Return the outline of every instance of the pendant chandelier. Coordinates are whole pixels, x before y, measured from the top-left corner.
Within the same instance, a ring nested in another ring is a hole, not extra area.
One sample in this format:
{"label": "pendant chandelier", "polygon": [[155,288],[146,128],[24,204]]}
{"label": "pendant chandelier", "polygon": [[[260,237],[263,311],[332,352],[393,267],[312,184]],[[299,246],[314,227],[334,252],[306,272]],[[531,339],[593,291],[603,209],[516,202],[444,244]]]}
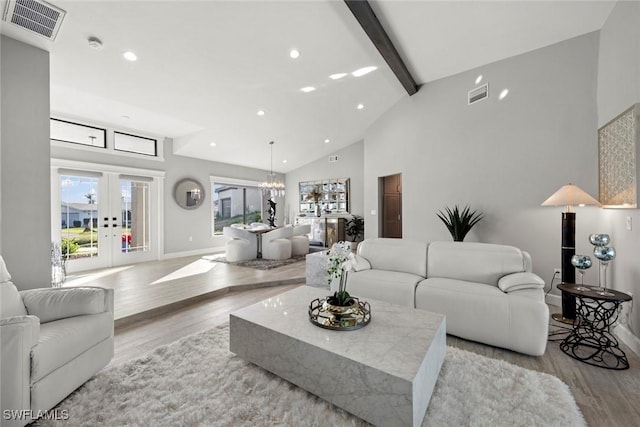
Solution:
{"label": "pendant chandelier", "polygon": [[269,144],[271,147],[271,168],[266,180],[262,182],[260,186],[264,194],[268,194],[272,197],[281,196],[279,197],[284,197],[285,193],[285,185],[281,182],[276,180],[276,175],[273,171],[273,147],[274,141],[270,141]]}

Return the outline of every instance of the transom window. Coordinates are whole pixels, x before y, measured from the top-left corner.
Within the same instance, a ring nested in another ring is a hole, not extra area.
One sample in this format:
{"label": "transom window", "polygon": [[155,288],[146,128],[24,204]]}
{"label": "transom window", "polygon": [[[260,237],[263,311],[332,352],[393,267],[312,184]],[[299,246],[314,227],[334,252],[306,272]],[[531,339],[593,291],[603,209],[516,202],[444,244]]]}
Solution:
{"label": "transom window", "polygon": [[58,119],[50,118],[50,140],[83,145],[101,148],[106,148],[106,129],[71,122]]}

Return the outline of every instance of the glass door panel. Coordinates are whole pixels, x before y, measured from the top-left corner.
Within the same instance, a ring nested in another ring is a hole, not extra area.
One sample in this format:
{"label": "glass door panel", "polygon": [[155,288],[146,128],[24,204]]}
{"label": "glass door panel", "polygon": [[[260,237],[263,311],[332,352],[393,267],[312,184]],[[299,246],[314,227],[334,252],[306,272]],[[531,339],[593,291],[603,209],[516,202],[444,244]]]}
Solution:
{"label": "glass door panel", "polygon": [[150,205],[149,201],[150,191],[150,183],[120,179],[121,205],[121,252],[125,253],[134,252],[148,252],[150,249]]}
{"label": "glass door panel", "polygon": [[101,203],[101,196],[104,185],[102,176],[87,176],[66,174],[68,175],[58,175],[60,220],[59,238],[63,257],[67,263],[67,269],[72,270],[96,268],[106,265],[107,260],[104,259],[105,253],[100,236],[99,221],[103,207]]}

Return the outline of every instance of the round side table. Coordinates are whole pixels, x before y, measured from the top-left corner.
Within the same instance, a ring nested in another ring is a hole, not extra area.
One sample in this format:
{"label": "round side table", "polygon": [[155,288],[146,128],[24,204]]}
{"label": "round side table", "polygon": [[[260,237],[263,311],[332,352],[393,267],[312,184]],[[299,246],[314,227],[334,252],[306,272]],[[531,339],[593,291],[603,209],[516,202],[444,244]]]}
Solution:
{"label": "round side table", "polygon": [[622,370],[629,368],[629,363],[625,353],[619,346],[618,341],[609,329],[617,321],[619,314],[619,307],[621,303],[632,300],[631,296],[625,293],[610,289],[606,290],[613,295],[604,296],[597,293],[597,289],[589,287],[584,291],[584,285],[578,290],[579,285],[564,283],[557,288],[576,297],[576,315],[573,325],[573,329],[569,334],[560,344],[560,349],[566,354],[582,362],[592,365],[609,369]]}

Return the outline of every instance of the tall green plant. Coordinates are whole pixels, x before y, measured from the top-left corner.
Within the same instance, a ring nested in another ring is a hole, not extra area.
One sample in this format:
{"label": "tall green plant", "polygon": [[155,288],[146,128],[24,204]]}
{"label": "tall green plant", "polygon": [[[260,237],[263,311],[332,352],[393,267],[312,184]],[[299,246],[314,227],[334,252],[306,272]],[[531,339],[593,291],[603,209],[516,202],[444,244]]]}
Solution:
{"label": "tall green plant", "polygon": [[447,227],[454,241],[463,241],[468,232],[472,229],[473,226],[483,219],[483,215],[476,210],[470,212],[470,207],[467,205],[461,212],[457,205],[452,209],[445,207],[445,212],[439,211],[437,215]]}

